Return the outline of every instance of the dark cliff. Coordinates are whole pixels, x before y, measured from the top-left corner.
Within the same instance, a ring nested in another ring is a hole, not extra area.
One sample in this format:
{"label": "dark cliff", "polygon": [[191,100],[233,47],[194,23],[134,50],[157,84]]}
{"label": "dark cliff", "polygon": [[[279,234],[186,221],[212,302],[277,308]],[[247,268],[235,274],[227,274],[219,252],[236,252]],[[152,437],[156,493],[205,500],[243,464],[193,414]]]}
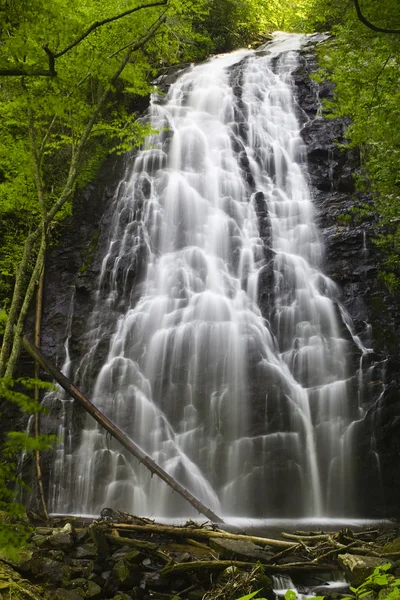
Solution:
{"label": "dark cliff", "polygon": [[[362,492],[361,515],[373,517],[399,516],[397,497],[400,490],[400,467],[398,460],[400,449],[400,361],[397,357],[399,342],[397,334],[400,329],[400,300],[390,294],[377,274],[382,258],[373,243],[374,223],[357,221],[351,209],[371,200],[355,191],[353,175],[360,168],[357,152],[345,148],[345,133],[348,123],[344,120],[326,118],[321,106],[322,98],[333,98],[332,86],[327,83],[317,85],[310,77],[318,68],[315,49],[318,38],[311,39],[301,52],[299,67],[294,74],[299,117],[302,123],[302,134],[307,146],[310,182],[312,186],[319,227],[326,246],[324,270],[338,285],[338,312],[351,317],[343,327],[343,334],[359,342],[353,344],[354,351],[350,357],[362,389],[361,400],[365,413],[364,419],[354,424],[359,440],[357,452],[357,483]],[[97,180],[75,199],[74,214],[61,228],[59,242],[48,254],[45,288],[42,344],[44,353],[61,367],[65,358],[64,346],[68,325],[68,318],[73,304],[69,349],[72,360],[82,354],[82,334],[94,304],[97,282],[107,242],[107,227],[112,216],[113,197],[125,168],[123,160],[111,158],[105,163]],[[269,303],[271,270],[267,266],[261,278],[260,303]],[[261,235],[266,241],[269,235],[268,215],[262,212],[262,198],[257,198]],[[56,411],[47,423],[48,430],[54,428],[60,416]],[[140,265],[131,273],[133,286],[140,277]],[[98,365],[106,348],[99,348]],[[110,323],[118,317],[117,313],[109,315]],[[363,355],[362,346],[374,350]],[[45,468],[45,477],[49,471],[48,463]]]}

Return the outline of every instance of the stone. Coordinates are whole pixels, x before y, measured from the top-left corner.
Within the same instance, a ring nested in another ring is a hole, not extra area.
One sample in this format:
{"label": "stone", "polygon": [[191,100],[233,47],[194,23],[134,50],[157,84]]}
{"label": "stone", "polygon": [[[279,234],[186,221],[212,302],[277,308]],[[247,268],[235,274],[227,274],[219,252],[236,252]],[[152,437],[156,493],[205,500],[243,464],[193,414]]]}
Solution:
{"label": "stone", "polygon": [[372,574],[375,568],[382,565],[387,564],[387,560],[376,557],[371,557],[356,555],[346,553],[344,554],[339,554],[338,557],[339,564],[343,567],[346,577],[353,587],[357,587],[363,583],[368,576]]}
{"label": "stone", "polygon": [[69,564],[71,567],[73,573],[80,574],[84,577],[88,577],[92,574],[94,564],[93,560],[85,559],[69,559]]}
{"label": "stone", "polygon": [[32,571],[37,575],[45,579],[49,583],[55,585],[65,584],[66,581],[69,581],[71,574],[71,570],[69,566],[53,559],[46,557],[40,557],[32,567]]}
{"label": "stone", "polygon": [[79,559],[84,558],[97,558],[97,551],[96,547],[94,543],[86,543],[82,545],[77,547],[76,548],[74,552],[74,557]]}
{"label": "stone", "polygon": [[144,558],[144,554],[139,551],[135,550],[130,552],[125,555],[124,560],[131,564],[137,564],[141,562]]}
{"label": "stone", "polygon": [[31,540],[35,545],[39,547],[43,547],[46,543],[47,541],[47,537],[43,535],[36,535],[38,534],[34,535],[33,536]]}
{"label": "stone", "polygon": [[75,536],[76,542],[80,544],[84,542],[88,536],[88,528],[80,528],[75,530]]}
{"label": "stone", "polygon": [[62,589],[64,588],[58,588],[55,593],[54,598],[54,600],[81,600],[82,598],[78,593],[72,590]]}
{"label": "stone", "polygon": [[59,531],[54,530],[52,535],[47,537],[47,540],[51,546],[56,548],[63,549],[68,549],[74,547],[74,541],[72,531],[63,529]]}
{"label": "stone", "polygon": [[82,578],[78,578],[71,581],[70,586],[72,588],[83,598],[91,598],[92,600],[96,600],[100,598],[102,594],[102,589],[96,582]]}
{"label": "stone", "polygon": [[218,552],[220,558],[221,560],[235,558],[243,560],[253,559],[260,560],[264,562],[269,562],[273,555],[273,554],[266,551],[260,546],[257,545],[250,541],[244,540],[235,540],[220,538],[210,538],[210,547]]}
{"label": "stone", "polygon": [[134,565],[122,559],[115,564],[112,570],[112,574],[111,575],[113,580],[117,585],[117,587],[123,590],[129,589],[138,583],[141,579],[141,572],[137,565]]}
{"label": "stone", "polygon": [[37,527],[36,530],[36,534],[46,536],[50,535],[53,533],[54,529],[47,527]]}
{"label": "stone", "polygon": [[114,596],[112,600],[132,600],[131,596],[129,596],[126,594],[121,592]]}
{"label": "stone", "polygon": [[159,591],[165,590],[169,588],[169,580],[161,575],[157,572],[151,572],[149,573],[144,573],[141,582],[141,586],[144,585],[146,589],[148,588],[151,590],[161,590]]}
{"label": "stone", "polygon": [[117,561],[123,558],[132,551],[132,547],[128,546],[123,546],[116,551],[112,554],[111,558],[113,561]]}
{"label": "stone", "polygon": [[49,557],[62,562],[65,560],[65,555],[63,551],[59,550],[50,550],[47,552],[47,556],[49,556]]}
{"label": "stone", "polygon": [[147,594],[143,597],[143,600],[181,600],[181,596],[180,596],[176,594],[168,594],[155,592],[151,592],[153,593]]}
{"label": "stone", "polygon": [[102,588],[94,581],[89,581],[87,586],[86,593],[86,598],[91,598],[92,600],[96,600],[101,597]]}
{"label": "stone", "polygon": [[12,566],[24,572],[30,570],[32,562],[36,556],[36,552],[28,549],[29,548],[21,548],[14,556],[10,556],[6,553],[3,553],[0,549],[0,559],[5,561]]}

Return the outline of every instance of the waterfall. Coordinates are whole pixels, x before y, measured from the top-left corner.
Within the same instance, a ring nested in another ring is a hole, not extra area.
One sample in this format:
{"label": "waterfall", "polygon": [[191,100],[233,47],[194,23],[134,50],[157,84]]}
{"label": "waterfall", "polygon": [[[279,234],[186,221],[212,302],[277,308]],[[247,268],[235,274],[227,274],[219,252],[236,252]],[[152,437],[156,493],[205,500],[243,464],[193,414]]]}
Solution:
{"label": "waterfall", "polygon": [[[312,194],[308,185],[304,143],[301,138],[291,80],[303,36],[280,34],[260,51],[240,50],[183,71],[165,98],[154,94],[148,117],[153,130],[117,191],[107,253],[103,260],[96,301],[83,342],[85,350],[80,365],[74,367],[82,385],[95,404],[161,466],[213,510],[226,516],[354,516],[352,449],[352,423],[360,418],[354,373],[347,366],[352,348],[339,314],[335,284],[321,272],[324,249],[315,224]],[[142,515],[190,515],[190,508],[106,435],[89,416],[68,459],[68,484],[60,482],[58,461],[52,478],[62,486],[51,508],[54,512],[97,513],[106,506]]]}

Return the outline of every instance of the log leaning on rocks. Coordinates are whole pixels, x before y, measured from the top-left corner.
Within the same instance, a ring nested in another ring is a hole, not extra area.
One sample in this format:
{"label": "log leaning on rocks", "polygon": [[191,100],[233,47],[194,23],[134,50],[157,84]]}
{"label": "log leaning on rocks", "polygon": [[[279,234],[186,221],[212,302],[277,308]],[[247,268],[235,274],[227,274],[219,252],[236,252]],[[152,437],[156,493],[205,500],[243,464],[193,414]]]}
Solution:
{"label": "log leaning on rocks", "polygon": [[175,480],[154,461],[144,453],[142,449],[127,436],[114,424],[69,380],[47,359],[41,351],[23,335],[22,341],[23,347],[62,388],[75,400],[113,437],[132,455],[136,458],[152,473],[159,477],[198,511],[214,523],[223,523],[223,520],[196,498],[185,488]]}
{"label": "log leaning on rocks", "polygon": [[255,536],[250,535],[234,534],[224,531],[216,531],[201,527],[181,527],[156,524],[151,524],[141,525],[132,523],[120,524],[110,524],[113,529],[124,531],[129,531],[162,533],[174,536],[181,536],[187,538],[191,537],[204,539],[219,538],[250,541],[254,543],[278,548],[289,549],[293,549],[294,543],[281,540]]}

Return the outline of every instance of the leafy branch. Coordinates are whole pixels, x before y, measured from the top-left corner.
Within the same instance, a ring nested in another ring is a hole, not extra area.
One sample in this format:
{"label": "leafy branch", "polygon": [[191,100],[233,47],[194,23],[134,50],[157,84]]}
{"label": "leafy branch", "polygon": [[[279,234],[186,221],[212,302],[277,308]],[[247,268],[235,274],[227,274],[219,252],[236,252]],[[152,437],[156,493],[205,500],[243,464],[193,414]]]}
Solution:
{"label": "leafy branch", "polygon": [[6,69],[0,69],[0,77],[4,76],[31,77],[57,77],[56,66],[56,60],[67,53],[82,42],[95,30],[102,27],[107,24],[114,22],[141,10],[154,7],[167,5],[168,0],[160,0],[155,2],[140,5],[125,11],[117,15],[93,23],[81,34],[72,42],[60,51],[54,53],[46,43],[42,47],[46,54],[48,59],[48,70],[38,69],[20,69],[16,68]]}

